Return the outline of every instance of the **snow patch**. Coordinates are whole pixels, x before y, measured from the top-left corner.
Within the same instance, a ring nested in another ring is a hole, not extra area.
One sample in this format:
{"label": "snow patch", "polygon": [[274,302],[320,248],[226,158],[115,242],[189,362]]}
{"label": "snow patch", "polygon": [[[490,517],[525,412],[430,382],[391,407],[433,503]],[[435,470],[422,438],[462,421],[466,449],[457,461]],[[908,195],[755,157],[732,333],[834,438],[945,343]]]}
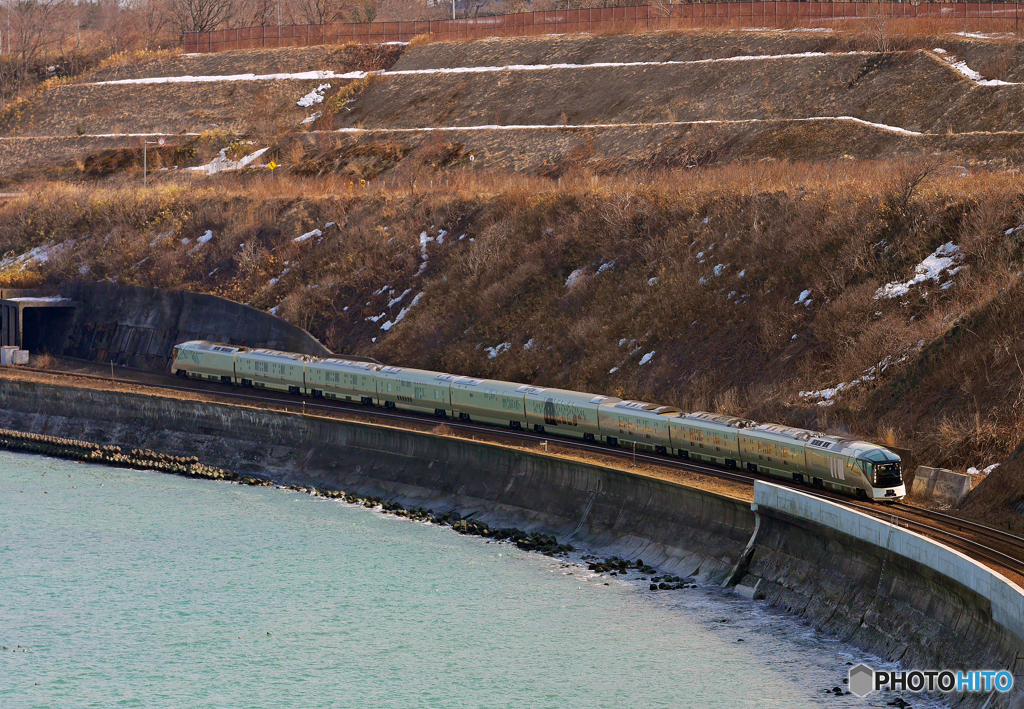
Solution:
{"label": "snow patch", "polygon": [[656,351],[651,351],[651,352],[644,354],[639,361],[639,365],[641,366],[645,365],[650,362],[654,355],[655,355]]}
{"label": "snow patch", "polygon": [[796,301],[795,300],[794,305],[800,305],[809,306],[813,300],[810,298],[811,294],[811,290],[803,290],[800,294]]}
{"label": "snow patch", "polygon": [[198,237],[197,242],[200,244],[205,244],[212,240],[213,236],[212,230],[207,230],[202,236]]}
{"label": "snow patch", "polygon": [[315,229],[311,231],[294,238],[293,241],[295,243],[300,243],[304,242],[313,237],[318,237],[322,235],[322,231],[319,229]]}
{"label": "snow patch", "polygon": [[219,155],[205,165],[194,167],[183,168],[187,171],[194,171],[205,172],[210,175],[222,172],[239,170],[248,167],[270,149],[268,148],[263,148],[243,157],[236,161],[227,157],[227,147],[220,150]]}
{"label": "snow patch", "polygon": [[488,359],[494,359],[503,352],[511,348],[511,343],[507,342],[504,342],[494,347],[486,347],[484,348],[488,355]]}
{"label": "snow patch", "polygon": [[322,116],[322,112],[318,111],[312,114],[300,122],[300,125],[304,125],[311,124]]}
{"label": "snow patch", "polygon": [[403,293],[393,299],[389,300],[388,307],[393,307],[403,300],[413,289],[406,289]]}
{"label": "snow patch", "polygon": [[948,241],[940,247],[915,267],[915,275],[910,279],[904,282],[891,282],[878,289],[874,297],[876,299],[901,297],[907,294],[913,286],[930,280],[938,282],[945,272],[949,275],[955,275],[961,269],[953,267],[963,259],[960,247]]}
{"label": "snow patch", "polygon": [[320,85],[302,97],[296,102],[299,107],[308,108],[315,104],[319,104],[323,102],[324,98],[324,92],[332,87],[329,83],[320,84]]}
{"label": "snow patch", "polygon": [[422,292],[415,296],[408,306],[404,307],[395,318],[394,320],[388,320],[381,326],[380,330],[388,331],[404,319],[410,310],[418,304],[423,296]]}
{"label": "snow patch", "polygon": [[959,60],[953,55],[948,55],[942,57],[956,72],[969,79],[977,85],[982,86],[1004,86],[1017,85],[1012,82],[1008,82],[995,79],[984,79],[982,75],[968,66],[965,61]]}

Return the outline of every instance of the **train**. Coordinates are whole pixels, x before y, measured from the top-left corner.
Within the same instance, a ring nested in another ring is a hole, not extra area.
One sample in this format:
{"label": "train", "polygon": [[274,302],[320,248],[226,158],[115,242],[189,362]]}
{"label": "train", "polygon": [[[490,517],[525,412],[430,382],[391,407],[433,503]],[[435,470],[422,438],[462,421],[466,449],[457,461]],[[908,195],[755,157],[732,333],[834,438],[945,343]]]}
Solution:
{"label": "train", "polygon": [[236,386],[284,392],[299,396],[363,404],[576,439],[759,473],[874,501],[897,501],[906,495],[900,457],[883,446],[813,431],[708,412],[684,412],[674,407],[596,394],[338,358],[319,358],[308,355],[204,341],[188,341],[174,347],[171,369],[175,375]]}

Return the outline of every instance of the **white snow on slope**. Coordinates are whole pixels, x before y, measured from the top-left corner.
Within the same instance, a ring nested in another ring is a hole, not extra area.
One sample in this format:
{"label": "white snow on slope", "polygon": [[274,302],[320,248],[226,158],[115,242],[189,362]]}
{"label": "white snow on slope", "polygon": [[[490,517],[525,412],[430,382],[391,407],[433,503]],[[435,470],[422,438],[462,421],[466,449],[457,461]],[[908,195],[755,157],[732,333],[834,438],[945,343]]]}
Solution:
{"label": "white snow on slope", "polygon": [[915,275],[910,279],[904,282],[891,282],[876,290],[875,299],[889,299],[903,296],[907,294],[911,287],[930,280],[937,281],[945,274],[953,277],[961,268],[954,266],[961,261],[963,257],[959,247],[948,241],[940,247],[915,267]]}
{"label": "white snow on slope", "polygon": [[984,79],[980,73],[970,68],[965,61],[959,60],[954,56],[949,54],[944,50],[936,49],[935,52],[941,54],[941,58],[945,60],[956,72],[969,79],[979,86],[1005,86],[1018,85],[1013,82],[1009,82],[995,79]]}
{"label": "white snow on slope", "polygon": [[393,307],[402,301],[413,289],[406,289],[404,292],[394,298],[389,300],[388,307]]}
{"label": "white snow on slope", "polygon": [[318,237],[322,235],[322,231],[319,229],[314,229],[311,231],[303,234],[293,239],[293,243],[300,243],[304,242],[313,237]]}
{"label": "white snow on slope", "polygon": [[207,230],[202,236],[198,237],[197,242],[200,244],[205,244],[212,240],[213,236],[212,230]]}
{"label": "white snow on slope", "polygon": [[[866,370],[862,376],[850,382],[841,382],[834,387],[811,391],[799,391],[799,397],[812,401],[818,400],[817,406],[830,406],[835,403],[835,397],[842,392],[850,390],[867,382],[874,381],[876,377],[884,373],[891,367],[903,363],[908,359],[910,355],[906,354],[894,359],[893,355],[888,355],[884,360]],[[924,344],[922,339],[913,349],[920,350]]]}
{"label": "white snow on slope", "polygon": [[36,247],[25,253],[17,256],[11,256],[0,260],[0,271],[7,270],[16,267],[20,270],[24,270],[30,266],[46,264],[54,254],[59,252],[72,245],[73,241],[70,240],[55,244],[49,244]]}
{"label": "white snow on slope", "polygon": [[[745,55],[730,57],[693,60],[645,61],[633,62],[603,62],[582,64],[568,63],[511,65],[468,67],[446,67],[375,72],[379,77],[448,74],[484,74],[488,73],[587,69],[712,64],[772,60],[815,58],[839,56],[873,54],[872,52],[852,51],[839,53],[811,52],[771,55]],[[357,71],[338,74],[330,70],[289,73],[263,74],[250,73],[231,75],[154,77],[97,82],[93,85],[192,83],[281,80],[322,80],[331,79],[354,80],[365,78],[371,72]]]}
{"label": "white snow on slope", "polygon": [[650,362],[654,355],[655,355],[656,351],[651,351],[651,352],[644,354],[639,361],[639,365],[641,366],[645,365]]}
{"label": "white snow on slope", "polygon": [[381,327],[380,330],[388,331],[404,319],[410,310],[418,304],[423,296],[422,292],[415,296],[408,306],[404,307],[398,314],[393,321],[391,320],[386,321]]}
{"label": "white snow on slope", "polygon": [[227,157],[227,148],[223,148],[220,152],[210,163],[201,166],[185,168],[184,170],[205,172],[210,175],[221,172],[238,170],[246,168],[254,162],[266,152],[270,149],[268,148],[263,148],[256,151],[235,161]]}
{"label": "white snow on slope", "polygon": [[549,124],[519,124],[505,125],[447,126],[403,128],[341,128],[326,132],[349,133],[396,133],[485,131],[516,130],[560,130],[590,128],[626,128],[694,125],[724,125],[743,124],[807,122],[827,121],[850,122],[890,132],[920,137],[923,133],[885,124],[876,123],[850,116],[816,116],[812,117],[781,119],[698,120],[688,121],[671,121],[639,123]]}
{"label": "white snow on slope", "polygon": [[800,293],[798,299],[793,303],[796,305],[802,304],[806,306],[810,305],[811,299],[810,301],[811,291],[809,290],[805,290]]}
{"label": "white snow on slope", "polygon": [[503,352],[511,348],[511,343],[507,342],[504,342],[494,347],[486,347],[484,348],[488,355],[488,359],[494,359]]}
{"label": "white snow on slope", "polygon": [[324,98],[324,92],[332,87],[330,83],[323,83],[302,97],[296,102],[299,107],[308,108],[315,104],[319,104],[323,102]]}
{"label": "white snow on slope", "polygon": [[322,112],[318,111],[312,114],[300,122],[300,125],[306,125],[312,123],[321,117]]}

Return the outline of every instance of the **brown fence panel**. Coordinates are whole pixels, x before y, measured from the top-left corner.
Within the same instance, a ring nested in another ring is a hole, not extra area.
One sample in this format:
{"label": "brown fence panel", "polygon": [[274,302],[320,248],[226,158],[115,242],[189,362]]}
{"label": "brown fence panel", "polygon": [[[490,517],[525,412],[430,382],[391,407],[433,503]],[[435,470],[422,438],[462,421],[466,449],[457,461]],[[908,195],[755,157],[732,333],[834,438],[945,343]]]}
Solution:
{"label": "brown fence panel", "polygon": [[1024,15],[1021,3],[991,3],[979,2],[947,3],[931,2],[918,5],[902,2],[890,3],[825,1],[769,0],[762,2],[738,0],[719,2],[673,4],[667,7],[643,5],[563,11],[525,12],[465,19],[404,22],[336,23],[325,25],[262,26],[207,32],[189,32],[182,35],[183,51],[187,53],[208,53],[235,49],[268,48],[343,43],[407,42],[415,36],[430,33],[439,39],[466,39],[502,36],[527,36],[540,34],[594,32],[603,29],[656,29],[694,25],[788,26],[796,21],[818,26],[850,26],[845,20],[871,17],[879,13],[910,19],[972,20],[971,26],[1006,30],[1018,28]]}

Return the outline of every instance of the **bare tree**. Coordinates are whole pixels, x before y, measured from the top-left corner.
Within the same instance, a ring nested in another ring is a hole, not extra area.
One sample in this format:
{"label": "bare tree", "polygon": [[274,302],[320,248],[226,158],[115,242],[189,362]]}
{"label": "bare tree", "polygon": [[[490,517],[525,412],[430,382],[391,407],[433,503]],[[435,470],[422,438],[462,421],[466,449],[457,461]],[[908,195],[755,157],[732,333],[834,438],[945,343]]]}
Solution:
{"label": "bare tree", "polygon": [[139,38],[139,42],[144,49],[152,49],[160,46],[170,38],[172,23],[172,15],[167,0],[137,0],[132,6],[132,11],[129,16],[130,22],[135,28]]}
{"label": "bare tree", "polygon": [[233,15],[233,3],[229,0],[169,0],[168,4],[173,24],[180,33],[193,32],[208,32],[216,29]]}
{"label": "bare tree", "polygon": [[343,0],[294,0],[293,4],[296,15],[304,22],[310,24],[324,24],[342,19],[346,15],[347,5]]}
{"label": "bare tree", "polygon": [[229,26],[242,27],[273,25],[278,6],[274,0],[236,0],[233,16],[228,21]]}
{"label": "bare tree", "polygon": [[71,5],[65,0],[11,0],[4,7],[4,11],[7,28],[7,52],[16,58],[22,80],[27,78],[34,65],[45,51],[55,48],[60,44],[64,34],[65,10]]}

